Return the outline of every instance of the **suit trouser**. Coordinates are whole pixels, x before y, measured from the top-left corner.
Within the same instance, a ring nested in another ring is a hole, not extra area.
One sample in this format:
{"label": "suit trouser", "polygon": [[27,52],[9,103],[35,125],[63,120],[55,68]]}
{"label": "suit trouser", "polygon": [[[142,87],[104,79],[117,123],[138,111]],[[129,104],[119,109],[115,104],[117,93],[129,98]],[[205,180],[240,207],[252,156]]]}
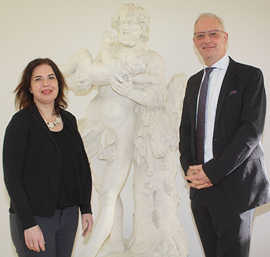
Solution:
{"label": "suit trouser", "polygon": [[35,216],[35,220],[40,227],[42,231],[45,241],[45,252],[40,251],[39,253],[29,250],[26,246],[24,238],[24,232],[23,227],[19,218],[16,214],[10,213],[10,227],[12,240],[16,249],[17,253],[19,257],[70,257],[72,253],[73,246],[76,233],[78,225],[78,209],[77,205],[72,207],[68,207],[60,210],[61,209],[56,210],[54,215],[51,217],[45,217]]}
{"label": "suit trouser", "polygon": [[242,213],[237,213],[229,208],[222,207],[222,203],[217,206],[209,206],[204,200],[201,204],[197,201],[191,201],[191,206],[195,221],[206,257],[248,257],[249,255],[251,231],[251,226],[253,219],[254,209],[249,210]]}

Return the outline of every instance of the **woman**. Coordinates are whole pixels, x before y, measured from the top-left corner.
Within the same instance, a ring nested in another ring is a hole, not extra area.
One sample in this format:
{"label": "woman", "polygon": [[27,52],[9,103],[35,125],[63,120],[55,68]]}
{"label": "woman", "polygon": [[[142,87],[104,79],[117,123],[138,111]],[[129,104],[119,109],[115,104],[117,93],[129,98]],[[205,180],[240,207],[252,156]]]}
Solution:
{"label": "woman", "polygon": [[64,109],[68,106],[65,100],[64,92],[67,87],[63,76],[54,62],[47,58],[43,59],[39,58],[30,62],[24,70],[21,81],[15,90],[16,96],[15,102],[19,110],[12,118],[6,130],[3,151],[4,180],[11,200],[10,213],[10,225],[12,239],[19,257],[37,256],[60,257],[71,257],[73,245],[78,223],[78,207],[82,214],[83,235],[88,234],[93,224],[90,205],[92,184],[89,164],[80,135],[78,131],[75,117]]}

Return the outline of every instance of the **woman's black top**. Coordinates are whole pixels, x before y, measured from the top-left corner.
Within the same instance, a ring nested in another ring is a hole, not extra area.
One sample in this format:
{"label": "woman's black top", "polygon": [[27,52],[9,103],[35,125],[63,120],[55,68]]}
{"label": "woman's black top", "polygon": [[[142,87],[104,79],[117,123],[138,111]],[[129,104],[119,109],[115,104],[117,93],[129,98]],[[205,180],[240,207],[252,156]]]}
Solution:
{"label": "woman's black top", "polygon": [[13,116],[6,129],[3,148],[3,161],[4,179],[11,201],[10,208],[10,212],[15,212],[19,217],[25,229],[36,225],[35,216],[49,217],[54,215],[56,209],[76,204],[80,207],[81,213],[91,213],[91,195],[92,185],[91,172],[88,160],[80,134],[77,127],[76,118],[68,111],[61,109],[60,113],[64,126],[64,130],[58,134],[52,133],[48,128],[35,105],[32,105],[19,111]]}
{"label": "woman's black top", "polygon": [[59,132],[49,131],[54,138],[60,150],[62,157],[63,161],[59,176],[60,177],[59,182],[59,189],[57,199],[58,199],[57,208],[61,209],[67,207],[79,204],[79,189],[77,184],[75,184],[77,173],[76,175],[77,169],[76,171],[77,161],[75,157],[74,159],[75,153],[72,143],[74,135],[68,131],[64,125],[63,129]]}

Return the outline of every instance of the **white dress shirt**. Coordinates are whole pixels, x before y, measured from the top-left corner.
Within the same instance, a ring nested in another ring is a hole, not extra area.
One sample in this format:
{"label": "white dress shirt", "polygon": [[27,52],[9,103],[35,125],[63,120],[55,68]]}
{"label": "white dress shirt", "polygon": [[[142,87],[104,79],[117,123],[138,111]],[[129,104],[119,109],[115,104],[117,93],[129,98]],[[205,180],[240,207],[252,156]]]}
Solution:
{"label": "white dress shirt", "polygon": [[[226,54],[224,57],[210,67],[216,68],[210,73],[209,80],[208,89],[206,102],[205,125],[205,134],[204,155],[204,162],[210,161],[213,157],[213,138],[215,119],[218,100],[223,80],[229,64],[229,58]],[[205,72],[202,79],[203,82]],[[198,101],[197,103],[197,109],[198,107]]]}

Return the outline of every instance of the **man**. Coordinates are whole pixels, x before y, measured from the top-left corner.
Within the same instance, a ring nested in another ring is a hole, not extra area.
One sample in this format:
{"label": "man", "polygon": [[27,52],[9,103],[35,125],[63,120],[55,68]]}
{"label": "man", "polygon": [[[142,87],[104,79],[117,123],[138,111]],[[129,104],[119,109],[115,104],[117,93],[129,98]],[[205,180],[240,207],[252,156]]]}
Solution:
{"label": "man", "polygon": [[206,257],[247,257],[249,253],[251,224],[254,212],[254,208],[270,201],[269,182],[265,172],[263,161],[263,153],[260,142],[263,130],[266,110],[266,98],[262,73],[258,68],[238,63],[226,55],[227,49],[228,34],[224,29],[223,21],[215,15],[206,13],[199,16],[195,23],[193,40],[196,47],[205,64],[205,69],[192,76],[188,81],[183,107],[180,129],[180,142],[179,146],[181,155],[180,160],[190,186],[191,207]]}

